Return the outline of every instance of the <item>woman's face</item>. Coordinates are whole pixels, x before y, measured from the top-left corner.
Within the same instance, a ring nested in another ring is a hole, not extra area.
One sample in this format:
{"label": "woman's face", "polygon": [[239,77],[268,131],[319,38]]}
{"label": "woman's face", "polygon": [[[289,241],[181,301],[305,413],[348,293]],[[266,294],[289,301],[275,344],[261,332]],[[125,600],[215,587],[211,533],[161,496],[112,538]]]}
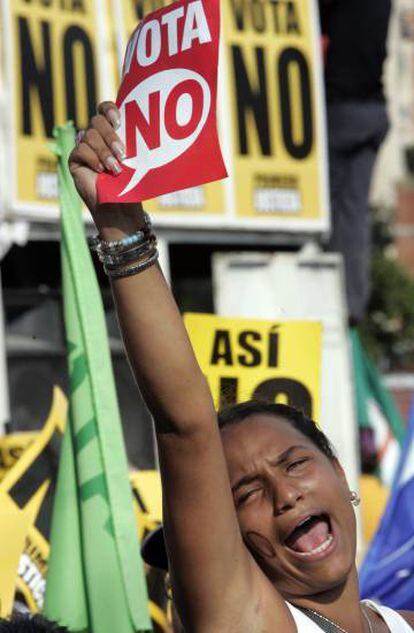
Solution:
{"label": "woman's face", "polygon": [[236,510],[244,541],[265,573],[285,598],[310,596],[339,586],[344,582],[354,565],[356,541],[355,516],[350,500],[350,492],[342,469],[338,463],[330,460],[306,437],[281,418],[264,414],[254,414],[242,422],[223,428],[222,436]]}

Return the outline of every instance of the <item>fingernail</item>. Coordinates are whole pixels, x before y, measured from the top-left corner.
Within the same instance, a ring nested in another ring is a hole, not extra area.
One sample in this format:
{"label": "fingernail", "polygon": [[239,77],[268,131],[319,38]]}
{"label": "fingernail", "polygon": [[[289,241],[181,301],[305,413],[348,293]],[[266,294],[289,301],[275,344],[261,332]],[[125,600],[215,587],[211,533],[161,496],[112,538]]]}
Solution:
{"label": "fingernail", "polygon": [[111,171],[116,175],[120,174],[122,170],[119,164],[114,157],[111,156],[107,158],[105,162],[107,169]]}
{"label": "fingernail", "polygon": [[99,163],[97,167],[97,169],[99,172],[103,172],[104,170],[104,165],[101,163]]}
{"label": "fingernail", "polygon": [[113,109],[112,109],[108,111],[108,118],[109,118],[114,129],[118,129],[120,126],[120,117],[118,113]]}
{"label": "fingernail", "polygon": [[111,146],[114,152],[119,160],[123,160],[125,157],[125,153],[124,148],[122,143],[118,141],[114,141]]}

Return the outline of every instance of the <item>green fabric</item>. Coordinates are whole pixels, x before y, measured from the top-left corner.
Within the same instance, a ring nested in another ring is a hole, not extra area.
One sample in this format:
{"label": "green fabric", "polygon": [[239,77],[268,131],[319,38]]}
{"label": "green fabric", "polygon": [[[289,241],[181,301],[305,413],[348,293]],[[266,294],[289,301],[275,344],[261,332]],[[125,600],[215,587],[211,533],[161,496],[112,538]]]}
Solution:
{"label": "green fabric", "polygon": [[61,251],[65,322],[69,362],[70,394],[69,422],[64,438],[52,524],[51,547],[44,614],[75,632],[108,633],[131,633],[151,630],[146,585],[140,554],[129,479],[101,296],[85,238],[80,202],[67,166],[67,159],[74,143],[74,129],[72,123],[56,129],[60,192],[62,243]]}
{"label": "green fabric", "polygon": [[369,418],[367,403],[369,397],[374,399],[381,410],[391,429],[394,436],[401,445],[404,435],[404,424],[391,396],[383,385],[380,374],[375,366],[369,358],[362,346],[356,329],[351,329],[350,334],[352,349],[355,383],[356,404],[357,408],[358,423],[360,427],[366,428],[371,426]]}
{"label": "green fabric", "polygon": [[360,342],[357,331],[354,329],[350,329],[350,337],[352,345],[352,349],[354,376],[354,386],[358,424],[360,428],[368,428],[371,426],[369,420],[367,404],[366,399],[369,392],[368,383],[368,376],[367,378],[363,349]]}

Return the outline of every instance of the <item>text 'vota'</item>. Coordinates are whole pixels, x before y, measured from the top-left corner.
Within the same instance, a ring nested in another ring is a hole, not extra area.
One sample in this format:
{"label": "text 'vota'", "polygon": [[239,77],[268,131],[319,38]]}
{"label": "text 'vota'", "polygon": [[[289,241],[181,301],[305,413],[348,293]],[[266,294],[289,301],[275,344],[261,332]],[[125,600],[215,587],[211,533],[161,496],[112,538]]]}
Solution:
{"label": "text 'vota'", "polygon": [[181,6],[163,14],[159,19],[151,19],[142,23],[136,30],[128,45],[125,59],[124,74],[129,72],[134,56],[139,66],[148,67],[159,59],[165,41],[169,57],[190,49],[196,43],[202,44],[211,42],[211,36],[203,6],[201,0],[194,0],[185,7]]}

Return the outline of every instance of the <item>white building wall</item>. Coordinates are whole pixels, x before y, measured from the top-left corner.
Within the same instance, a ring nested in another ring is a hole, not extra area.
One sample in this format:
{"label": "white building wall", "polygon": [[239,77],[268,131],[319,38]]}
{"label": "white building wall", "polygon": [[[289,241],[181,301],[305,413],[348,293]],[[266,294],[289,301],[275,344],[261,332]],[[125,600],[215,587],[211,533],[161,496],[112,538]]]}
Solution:
{"label": "white building wall", "polygon": [[385,86],[391,126],[389,134],[380,151],[375,170],[371,193],[371,201],[373,205],[391,207],[395,206],[396,185],[406,174],[404,159],[404,148],[410,145],[414,145],[414,5],[412,0],[393,0],[393,12],[390,26],[388,48],[388,57],[385,67]]}

